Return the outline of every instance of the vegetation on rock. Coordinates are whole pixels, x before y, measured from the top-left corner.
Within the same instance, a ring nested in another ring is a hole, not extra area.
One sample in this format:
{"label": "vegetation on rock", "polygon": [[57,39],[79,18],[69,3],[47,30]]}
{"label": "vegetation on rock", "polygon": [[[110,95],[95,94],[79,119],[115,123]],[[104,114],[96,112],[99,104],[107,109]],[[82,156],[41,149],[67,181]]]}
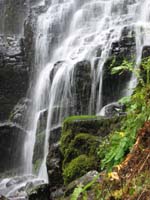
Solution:
{"label": "vegetation on rock", "polygon": [[108,118],[92,116],[74,116],[68,118],[64,121],[62,133],[60,141],[60,145],[61,151],[63,155],[63,166],[62,164],[63,172],[63,176],[65,184],[67,184],[76,179],[80,177],[86,173],[90,170],[100,170],[99,163],[100,162],[97,153],[99,146],[104,136],[108,135],[110,131],[114,130],[119,128],[120,121],[120,117]]}
{"label": "vegetation on rock", "polygon": [[[150,169],[149,165],[150,161],[150,149],[149,151],[150,143],[150,100],[150,58],[145,58],[141,64],[140,69],[133,69],[133,66],[125,60],[122,65],[117,67],[113,69],[113,73],[122,73],[123,70],[129,70],[133,72],[137,76],[138,84],[130,98],[128,97],[124,98],[120,101],[126,105],[127,117],[121,121],[121,127],[120,131],[114,131],[108,136],[104,139],[99,148],[98,154],[99,154],[101,161],[101,165],[102,169],[106,169],[107,171],[100,173],[100,177],[94,182],[89,191],[86,191],[86,197],[82,187],[78,189],[79,193],[76,199],[105,200],[133,200],[137,199],[144,200],[149,198],[149,191],[150,187],[149,174]],[[126,160],[124,159],[127,154]]]}

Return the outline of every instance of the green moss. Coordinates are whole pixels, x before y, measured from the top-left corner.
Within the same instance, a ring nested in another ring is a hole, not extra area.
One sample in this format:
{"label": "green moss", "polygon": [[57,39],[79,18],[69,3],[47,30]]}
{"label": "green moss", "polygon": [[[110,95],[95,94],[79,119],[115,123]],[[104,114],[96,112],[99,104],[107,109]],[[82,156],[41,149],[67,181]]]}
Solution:
{"label": "green moss", "polygon": [[42,160],[41,159],[37,159],[39,160],[36,160],[33,166],[33,170],[35,174],[36,173],[37,174],[39,170]]}
{"label": "green moss", "polygon": [[92,157],[88,157],[87,155],[81,155],[71,161],[64,169],[63,171],[63,175],[65,184],[67,184],[72,181],[75,180],[75,179],[80,177],[89,171],[96,168],[96,165],[95,158],[91,156]]}
{"label": "green moss", "polygon": [[74,121],[84,120],[93,119],[97,119],[97,116],[93,115],[82,115],[78,116],[73,116],[67,117],[64,121],[64,123],[68,123]]}
{"label": "green moss", "polygon": [[70,129],[66,131],[63,131],[60,141],[61,147],[61,151],[63,154],[64,156],[66,153],[67,148],[65,147],[69,146],[65,144],[69,144],[73,137],[72,135],[72,131]]}
{"label": "green moss", "polygon": [[[67,183],[79,177],[88,171],[87,169],[95,169],[99,169],[99,158],[97,154],[97,148],[98,150],[100,144],[103,137],[109,134],[112,130],[117,129],[120,127],[120,122],[122,117],[106,118],[102,117],[90,116],[73,116],[68,118],[64,121],[63,126],[62,133],[60,141],[60,146],[63,157],[63,164],[62,166],[65,183]],[[87,159],[93,159],[91,163],[92,167],[90,167],[87,163]],[[87,168],[83,166],[87,164]],[[86,159],[83,159],[83,154]],[[93,168],[93,164],[94,162],[94,166]],[[72,172],[70,171],[73,170]],[[80,172],[81,169],[81,174]]]}
{"label": "green moss", "polygon": [[91,135],[89,134],[84,133],[81,133],[77,134],[66,149],[64,156],[64,160],[63,165],[64,165],[70,161],[72,159],[82,154],[85,154],[89,156],[94,155],[96,156],[97,149],[100,143],[100,137]]}

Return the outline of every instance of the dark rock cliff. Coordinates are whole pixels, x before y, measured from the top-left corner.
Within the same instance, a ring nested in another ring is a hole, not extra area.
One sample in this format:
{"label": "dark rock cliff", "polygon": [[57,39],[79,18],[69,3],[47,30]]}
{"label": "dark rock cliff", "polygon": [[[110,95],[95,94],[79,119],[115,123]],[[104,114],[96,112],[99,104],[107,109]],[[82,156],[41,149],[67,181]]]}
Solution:
{"label": "dark rock cliff", "polygon": [[26,64],[26,62],[24,58],[24,47],[23,40],[21,39],[15,38],[15,36],[11,36],[5,37],[1,36],[0,39],[0,106],[0,120],[3,121],[9,119],[10,115],[10,113],[13,108],[21,98],[25,96],[27,91],[28,85],[28,81],[29,77],[28,72],[28,68]]}
{"label": "dark rock cliff", "polygon": [[23,141],[25,136],[25,132],[21,126],[22,117],[27,107],[28,101],[29,100],[25,99],[29,83],[29,66],[26,58],[25,47],[25,43],[23,37],[24,21],[28,13],[28,7],[29,5],[27,0],[2,0],[0,3],[0,123],[0,161],[0,173],[8,171],[13,169],[14,173],[20,171],[20,165],[22,157],[22,150],[21,152]]}

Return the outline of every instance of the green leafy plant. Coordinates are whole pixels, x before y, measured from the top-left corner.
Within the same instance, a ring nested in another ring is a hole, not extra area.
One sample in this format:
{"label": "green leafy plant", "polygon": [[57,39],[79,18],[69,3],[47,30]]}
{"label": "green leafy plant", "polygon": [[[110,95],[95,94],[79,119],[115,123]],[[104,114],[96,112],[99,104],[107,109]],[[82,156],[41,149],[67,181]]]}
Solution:
{"label": "green leafy plant", "polygon": [[134,69],[132,65],[134,64],[126,61],[123,62],[121,66],[115,67],[112,70],[113,74],[118,73],[122,73],[123,70],[126,70],[133,71],[138,79],[139,83],[137,87],[135,89],[131,97],[127,97],[123,98],[120,102],[125,104],[126,108],[127,116],[122,122],[121,130],[120,131],[116,131],[111,134],[110,135],[106,143],[106,140],[100,145],[98,153],[101,159],[101,167],[102,169],[106,168],[109,172],[113,167],[121,162],[126,154],[130,151],[135,141],[136,136],[137,132],[142,126],[144,122],[150,119],[150,77],[150,58],[145,58],[147,59],[144,59],[141,65],[142,67],[142,71],[144,68],[144,72],[146,72],[146,81],[142,76],[141,71],[138,69]]}
{"label": "green leafy plant", "polygon": [[83,200],[87,200],[87,190],[93,186],[97,180],[98,178],[98,176],[94,176],[96,177],[90,182],[84,186],[82,184],[78,185],[79,186],[75,188],[73,194],[71,196],[71,200],[78,200],[78,199],[82,193]]}
{"label": "green leafy plant", "polygon": [[133,72],[134,68],[133,67],[133,63],[131,62],[126,61],[128,60],[124,60],[122,64],[120,66],[114,67],[112,68],[111,73],[114,74],[121,74],[125,71],[129,71]]}
{"label": "green leafy plant", "polygon": [[141,66],[144,70],[146,73],[146,84],[149,84],[150,82],[150,57],[147,57],[143,59],[141,65]]}

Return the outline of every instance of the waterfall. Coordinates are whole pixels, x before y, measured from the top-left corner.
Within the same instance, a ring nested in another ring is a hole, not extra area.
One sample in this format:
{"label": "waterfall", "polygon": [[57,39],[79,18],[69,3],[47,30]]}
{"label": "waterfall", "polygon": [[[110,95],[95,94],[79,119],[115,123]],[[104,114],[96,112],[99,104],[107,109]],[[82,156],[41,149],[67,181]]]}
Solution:
{"label": "waterfall", "polygon": [[[143,46],[150,44],[149,23],[150,19],[149,12],[150,3],[146,0],[77,0],[51,0],[49,7],[46,11],[38,16],[36,30],[35,55],[35,63],[33,77],[33,86],[30,93],[31,93],[32,105],[28,114],[27,135],[24,147],[24,173],[28,174],[32,173],[32,163],[34,147],[36,139],[36,134],[40,116],[43,111],[47,110],[47,120],[45,130],[45,140],[43,161],[40,168],[38,176],[46,181],[48,181],[46,169],[46,158],[48,151],[48,142],[51,129],[56,126],[59,126],[65,117],[71,114],[76,114],[70,105],[73,101],[73,94],[74,74],[76,63],[85,60],[89,60],[91,64],[91,76],[92,80],[91,89],[91,96],[89,101],[88,110],[89,114],[94,113],[98,113],[102,106],[102,96],[103,78],[104,64],[109,57],[113,42],[119,41],[124,27],[129,26],[135,28],[136,38],[136,60],[137,64],[140,63]],[[131,77],[130,86],[133,85],[134,77]],[[95,61],[97,61],[97,68],[95,68]],[[98,50],[100,50],[101,54],[97,54]]]}

